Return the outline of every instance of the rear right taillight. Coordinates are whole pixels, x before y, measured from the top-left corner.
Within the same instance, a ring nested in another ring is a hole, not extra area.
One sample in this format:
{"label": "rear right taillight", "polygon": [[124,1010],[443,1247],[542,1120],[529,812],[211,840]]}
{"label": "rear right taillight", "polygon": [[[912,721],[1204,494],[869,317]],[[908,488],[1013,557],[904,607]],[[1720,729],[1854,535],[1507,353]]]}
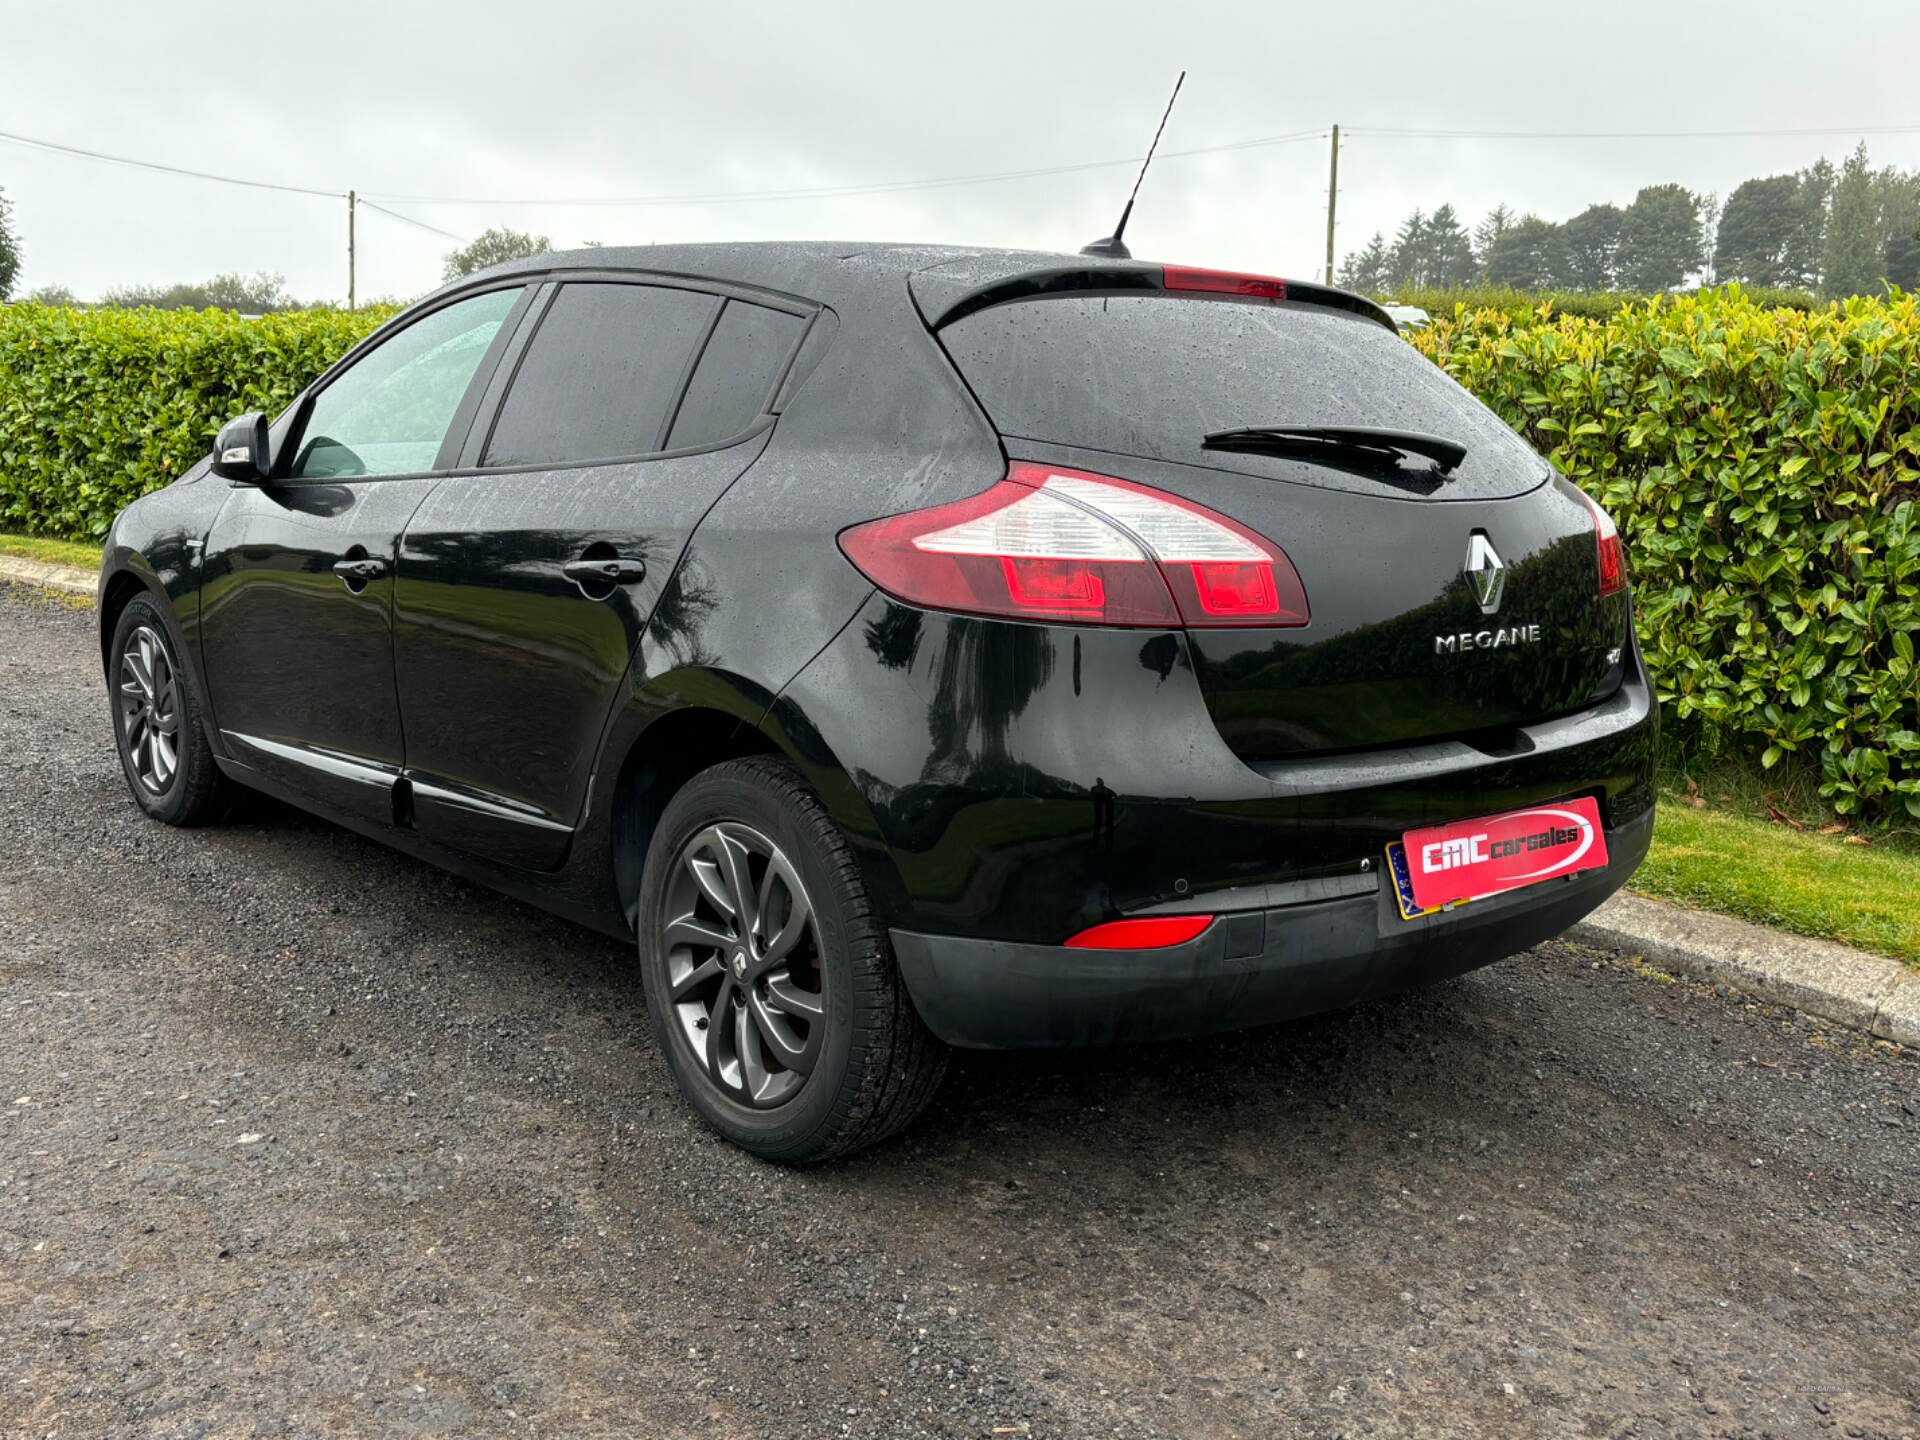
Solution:
{"label": "rear right taillight", "polygon": [[1604,509],[1582,491],[1582,497],[1589,509],[1595,525],[1600,596],[1604,598],[1624,588],[1626,577],[1623,545],[1615,523]]}
{"label": "rear right taillight", "polygon": [[1023,618],[1128,626],[1299,626],[1309,621],[1306,595],[1293,566],[1282,549],[1219,513],[1174,495],[1113,477],[1016,460],[1003,480],[978,496],[853,527],[839,537],[844,554],[874,583],[900,599],[932,608]]}

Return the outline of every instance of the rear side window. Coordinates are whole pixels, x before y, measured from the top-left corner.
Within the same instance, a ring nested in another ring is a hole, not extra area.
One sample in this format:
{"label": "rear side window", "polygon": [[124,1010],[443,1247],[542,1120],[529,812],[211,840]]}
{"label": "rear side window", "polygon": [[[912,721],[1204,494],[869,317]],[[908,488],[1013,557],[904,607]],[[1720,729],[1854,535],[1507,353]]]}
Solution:
{"label": "rear side window", "polygon": [[694,352],[721,301],[712,295],[657,286],[586,283],[564,285],[544,316],[511,384],[481,462],[486,466],[562,465],[648,454],[663,448],[663,432]]}
{"label": "rear side window", "polygon": [[1463,476],[1479,465],[1540,467],[1537,458],[1496,416],[1385,326],[1351,313],[1302,304],[1259,305],[1154,296],[1082,297],[1011,302],[966,316],[940,331],[940,339],[1000,430],[1007,435],[1152,458],[1261,471],[1262,460],[1200,449],[1205,434],[1232,428],[1288,424],[1365,425],[1435,433],[1469,446]]}
{"label": "rear side window", "polygon": [[729,300],[705,349],[674,423],[668,447],[674,449],[713,444],[741,434],[765,411],[806,325],[803,317],[738,300]]}

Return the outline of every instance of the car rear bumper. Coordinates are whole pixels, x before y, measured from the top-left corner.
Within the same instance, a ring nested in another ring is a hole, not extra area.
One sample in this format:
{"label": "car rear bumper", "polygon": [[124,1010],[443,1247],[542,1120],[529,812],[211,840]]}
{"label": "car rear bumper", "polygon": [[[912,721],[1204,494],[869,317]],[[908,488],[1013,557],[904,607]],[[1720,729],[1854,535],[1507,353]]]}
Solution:
{"label": "car rear bumper", "polygon": [[1608,867],[1465,904],[1448,913],[1403,920],[1380,865],[1367,874],[1299,884],[1353,892],[1225,913],[1207,930],[1187,944],[1148,951],[1096,950],[892,930],[897,960],[922,1018],[941,1040],[967,1048],[1030,1048],[1171,1040],[1313,1014],[1465,973],[1562,933],[1622,886],[1647,853],[1655,819],[1651,809],[1607,832]]}

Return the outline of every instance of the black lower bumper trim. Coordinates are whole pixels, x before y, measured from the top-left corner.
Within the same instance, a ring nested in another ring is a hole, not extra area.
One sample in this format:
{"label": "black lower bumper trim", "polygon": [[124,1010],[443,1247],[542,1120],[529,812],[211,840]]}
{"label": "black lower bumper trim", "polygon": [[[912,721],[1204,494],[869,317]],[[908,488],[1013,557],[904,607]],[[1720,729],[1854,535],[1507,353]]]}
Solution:
{"label": "black lower bumper trim", "polygon": [[1094,950],[892,931],[895,953],[921,1017],[940,1038],[956,1046],[991,1049],[1108,1044],[1177,1039],[1308,1015],[1451,977],[1506,957],[1565,931],[1623,885],[1647,853],[1655,817],[1651,810],[1606,834],[1610,863],[1606,868],[1476,901],[1446,913],[1405,921],[1384,882],[1369,894],[1226,916],[1188,944],[1149,951]]}

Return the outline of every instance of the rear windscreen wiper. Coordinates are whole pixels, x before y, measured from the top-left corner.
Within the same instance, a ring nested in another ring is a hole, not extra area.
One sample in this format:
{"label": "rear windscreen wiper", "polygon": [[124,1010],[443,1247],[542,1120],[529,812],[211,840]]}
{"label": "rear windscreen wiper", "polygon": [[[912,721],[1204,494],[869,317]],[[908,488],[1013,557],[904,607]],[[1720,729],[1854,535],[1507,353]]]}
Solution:
{"label": "rear windscreen wiper", "polygon": [[1237,428],[1209,433],[1204,438],[1204,446],[1211,449],[1306,455],[1335,452],[1351,455],[1375,455],[1396,460],[1405,454],[1430,458],[1442,473],[1453,470],[1466,458],[1468,448],[1456,442],[1428,433],[1362,426],[1279,425]]}

